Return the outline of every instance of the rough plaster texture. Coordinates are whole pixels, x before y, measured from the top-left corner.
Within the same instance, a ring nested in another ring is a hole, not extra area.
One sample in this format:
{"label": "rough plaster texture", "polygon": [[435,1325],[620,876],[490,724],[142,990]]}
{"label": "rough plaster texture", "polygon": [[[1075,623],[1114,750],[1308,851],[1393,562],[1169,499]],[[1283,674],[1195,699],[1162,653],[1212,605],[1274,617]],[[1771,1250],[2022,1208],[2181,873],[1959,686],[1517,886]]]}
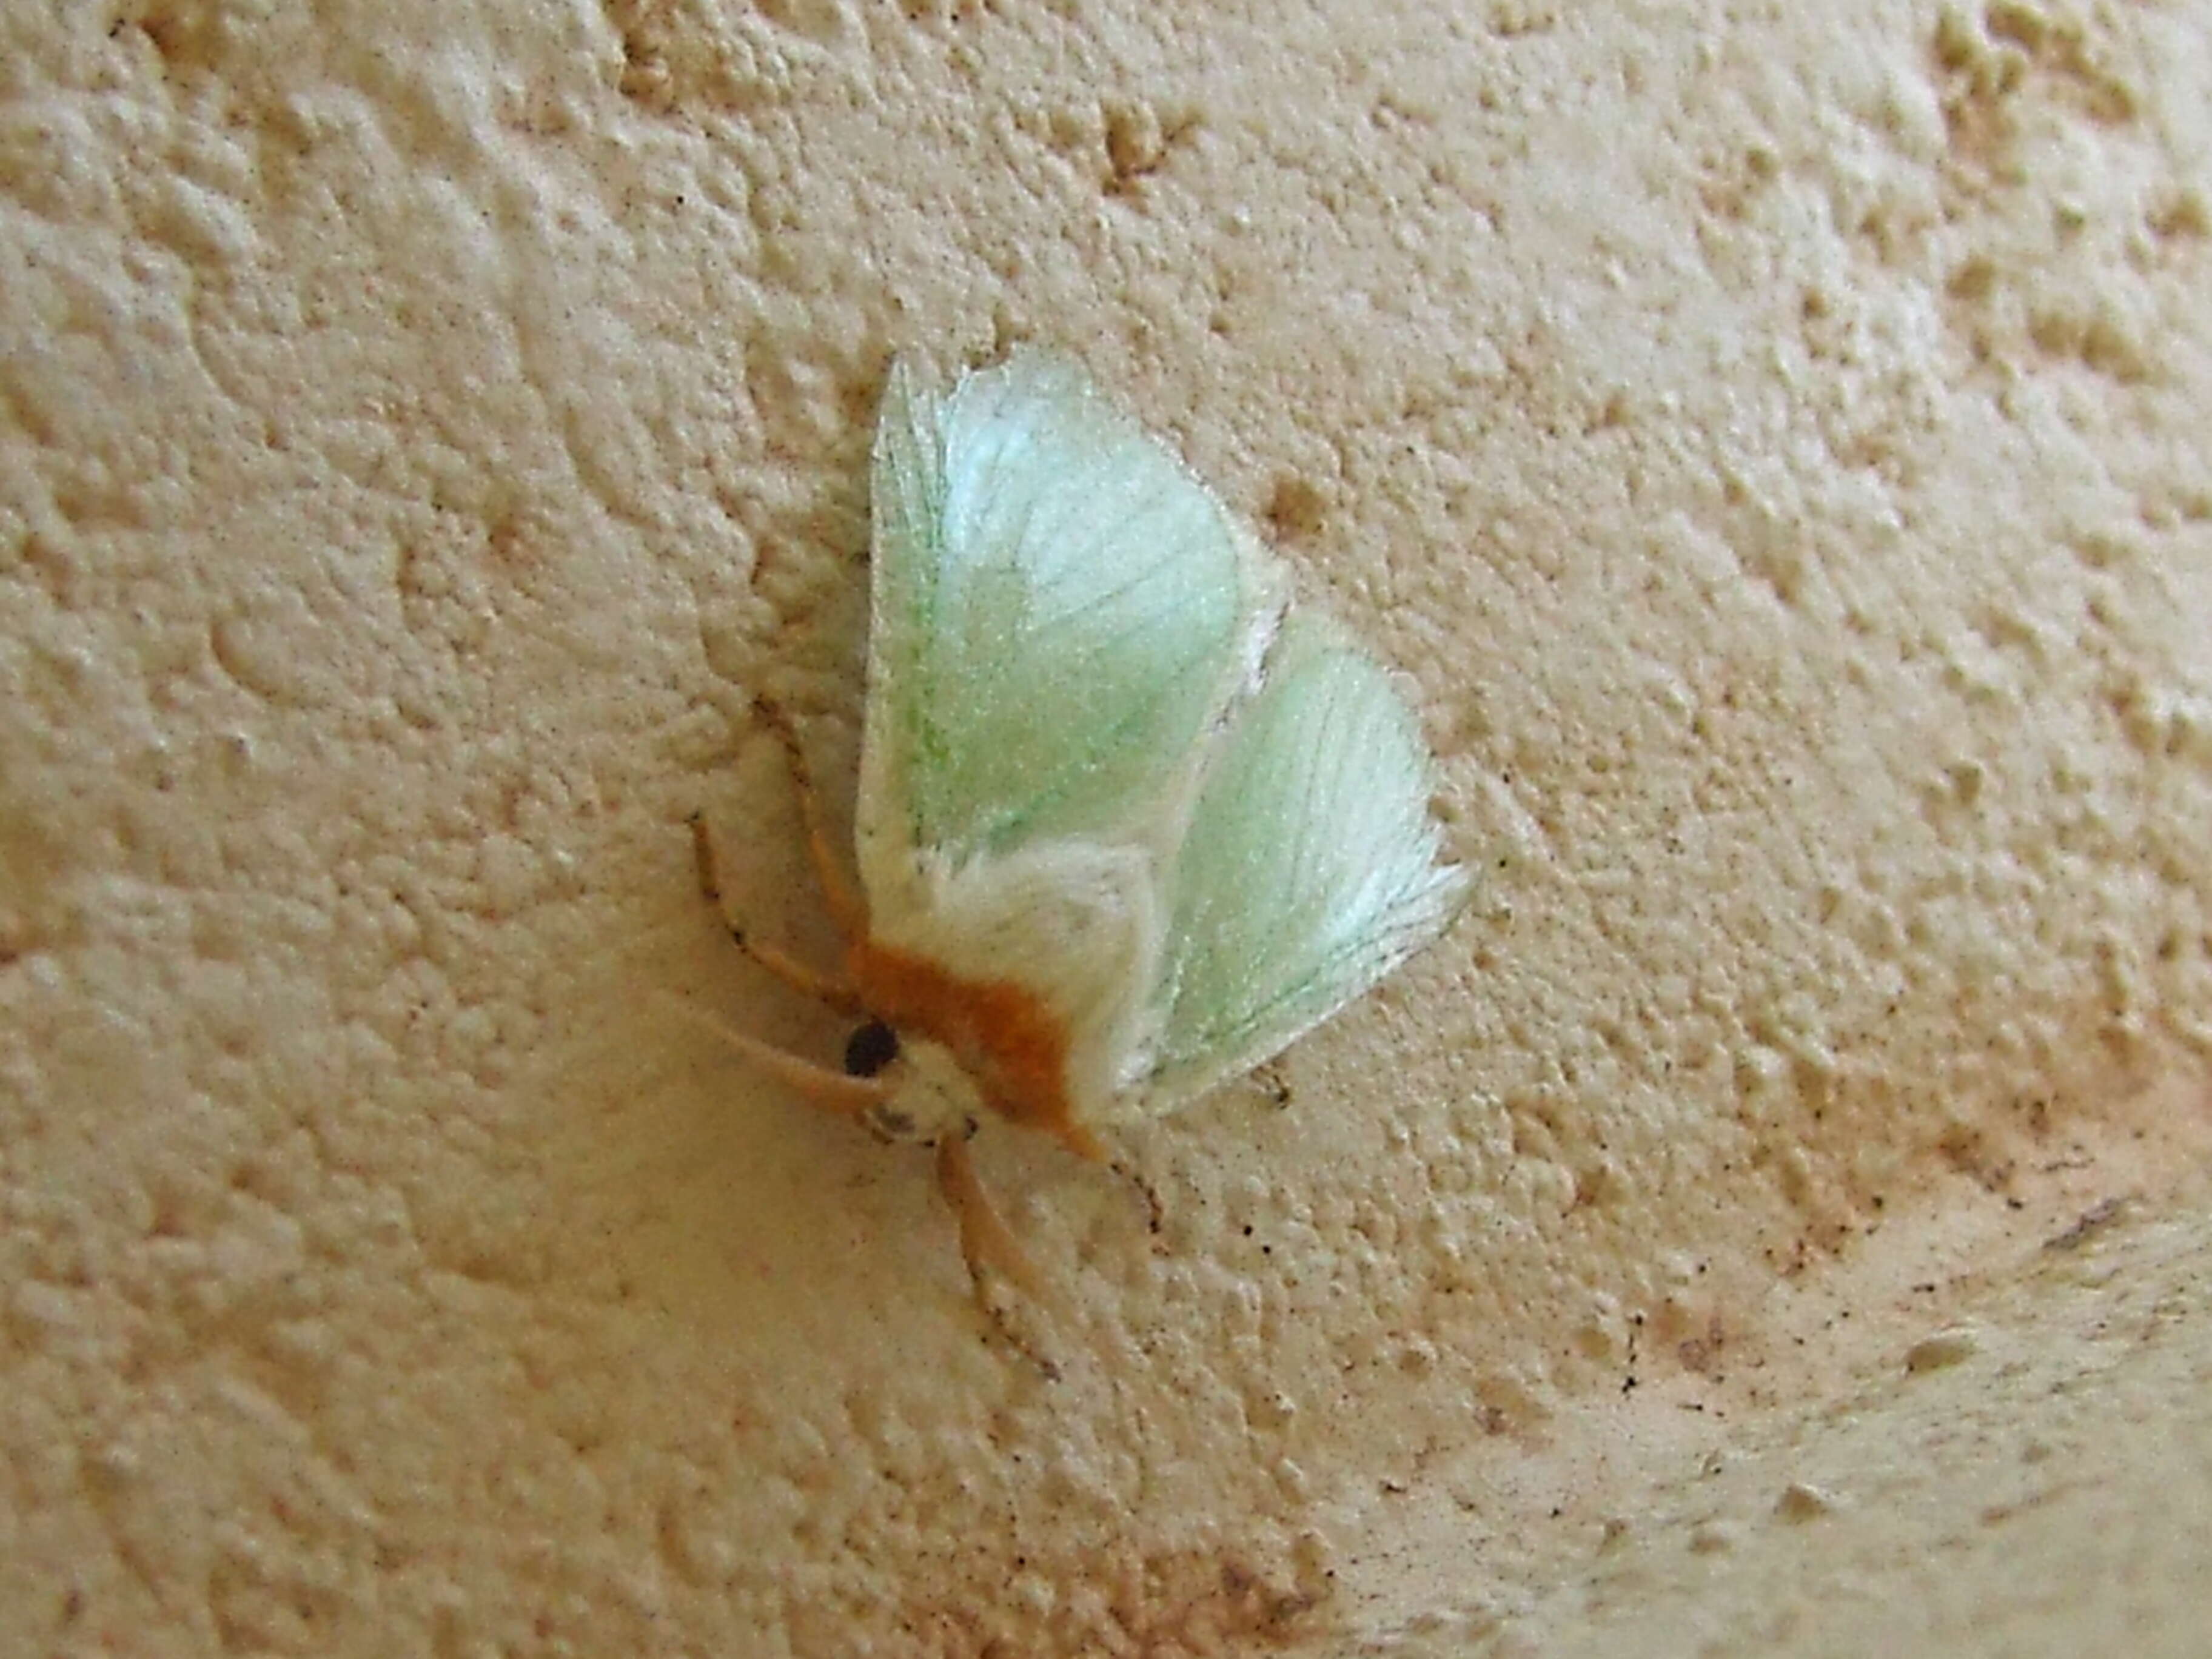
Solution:
{"label": "rough plaster texture", "polygon": [[[2202,4],[1039,6],[825,0],[314,7],[6,1],[0,36],[0,1650],[12,1653],[1176,1653],[1285,1641],[1308,1650],[1814,1651],[1836,1631],[2060,1643],[2107,1610],[2178,1652],[2205,1564],[2112,1517],[2206,1518],[2205,1073],[2212,1026],[2212,17]],[[1290,1105],[1240,1089],[1129,1140],[1167,1215],[1156,1237],[1126,1185],[1003,1133],[981,1157],[1069,1309],[1023,1313],[1055,1382],[977,1318],[926,1164],[808,1114],[678,1016],[682,1000],[826,1054],[836,1029],[733,957],[695,894],[684,819],[711,813],[753,925],[825,949],[775,750],[745,714],[763,687],[804,711],[827,776],[847,776],[860,687],[868,418],[891,351],[972,362],[1018,338],[1067,347],[1184,453],[1416,686],[1484,902],[1440,948],[1287,1060]]]}
{"label": "rough plaster texture", "polygon": [[[1444,1659],[1444,1656],[1765,1655],[2202,1655],[2212,1563],[2211,1231],[2201,1185],[2180,1212],[2160,1214],[2126,1198],[2100,1201],[2039,1240],[2024,1228],[1983,1273],[1917,1282],[1851,1342],[1811,1355],[1824,1370],[1854,1354],[1807,1405],[1746,1413],[1716,1408],[1710,1387],[1670,1389],[1671,1426],[1641,1409],[1583,1409],[1549,1456],[1498,1462],[1518,1494],[1471,1486],[1425,1506],[1413,1493],[1363,1619],[1370,1630],[1317,1649],[1345,1659]],[[1531,1467],[1573,1494],[1548,1511],[1532,1501]]]}

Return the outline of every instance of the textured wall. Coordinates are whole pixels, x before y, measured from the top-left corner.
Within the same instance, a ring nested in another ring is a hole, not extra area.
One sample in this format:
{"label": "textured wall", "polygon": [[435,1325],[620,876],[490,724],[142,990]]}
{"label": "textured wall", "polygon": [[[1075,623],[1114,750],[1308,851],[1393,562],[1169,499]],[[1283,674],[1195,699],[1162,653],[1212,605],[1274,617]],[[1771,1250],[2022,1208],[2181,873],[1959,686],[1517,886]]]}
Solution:
{"label": "textured wall", "polygon": [[[1857,1390],[1997,1276],[2067,1322],[2036,1243],[2123,1194],[2149,1229],[2212,1127],[2212,18],[2200,4],[1931,6],[1043,5],[822,0],[264,8],[146,3],[0,6],[0,1643],[8,1653],[1201,1652],[1242,1637],[1386,1645],[1487,1620],[1504,1641],[1603,1634],[1557,1573],[1625,1513],[1671,1514],[1673,1459]],[[762,933],[827,950],[775,748],[746,712],[761,688],[802,710],[828,777],[848,778],[860,691],[869,419],[892,351],[974,362],[1023,338],[1067,348],[1187,455],[1417,691],[1482,900],[1441,947],[1286,1060],[1290,1105],[1241,1088],[1127,1139],[1166,1212],[1157,1237],[1127,1185],[1003,1132],[980,1155],[1069,1311],[1024,1315],[1056,1381],[990,1335],[922,1160],[811,1114],[678,1015],[678,999],[826,1055],[837,1028],[734,956],[696,896],[684,820],[704,809],[724,836],[732,902]]]}

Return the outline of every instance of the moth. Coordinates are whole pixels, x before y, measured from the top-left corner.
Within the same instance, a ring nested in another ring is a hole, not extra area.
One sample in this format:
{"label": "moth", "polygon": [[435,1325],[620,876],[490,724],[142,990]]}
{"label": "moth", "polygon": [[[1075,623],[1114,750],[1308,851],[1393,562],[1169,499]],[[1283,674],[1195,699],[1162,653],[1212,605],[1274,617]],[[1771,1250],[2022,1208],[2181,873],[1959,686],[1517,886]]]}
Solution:
{"label": "moth", "polygon": [[[1261,1063],[1365,991],[1446,929],[1468,887],[1431,812],[1434,767],[1415,717],[1382,667],[1332,621],[1291,603],[1284,568],[1176,455],[1109,404],[1066,358],[1024,349],[941,391],[910,361],[894,363],[880,408],[871,475],[872,616],[854,848],[857,889],[836,854],[791,720],[772,704],[757,706],[784,743],[823,896],[846,945],[839,971],[824,974],[733,927],[732,934],[764,968],[857,1020],[841,1067],[822,1066],[732,1030],[724,1036],[817,1106],[855,1119],[884,1139],[930,1144],[980,1299],[988,1268],[1034,1291],[1038,1279],[977,1179],[967,1143],[987,1114],[1050,1137],[1084,1158],[1109,1160],[1104,1133],[1181,1107]],[[702,886],[716,896],[711,837],[695,818]]]}

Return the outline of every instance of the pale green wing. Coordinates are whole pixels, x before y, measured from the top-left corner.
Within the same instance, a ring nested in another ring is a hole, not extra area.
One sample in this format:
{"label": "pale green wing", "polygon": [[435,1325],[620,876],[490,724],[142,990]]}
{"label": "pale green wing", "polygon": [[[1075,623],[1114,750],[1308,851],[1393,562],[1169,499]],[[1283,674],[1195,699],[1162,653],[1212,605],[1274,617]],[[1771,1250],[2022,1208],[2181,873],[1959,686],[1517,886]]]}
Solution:
{"label": "pale green wing", "polygon": [[903,362],[894,366],[879,421],[872,471],[872,623],[862,777],[863,865],[872,887],[891,877],[890,860],[920,849],[951,863],[1068,836],[1150,838],[1165,799],[1181,800],[1204,738],[1250,672],[1273,615],[1273,565],[1237,536],[1223,507],[1173,455],[1097,396],[1072,362],[1026,352],[938,396]]}
{"label": "pale green wing", "polygon": [[1274,648],[1263,690],[1240,712],[1224,751],[1206,779],[1173,871],[1161,1036],[1147,1104],[1164,1110],[1258,1064],[1370,988],[1444,930],[1465,896],[1464,872],[1442,862],[1443,833],[1430,811],[1433,767],[1417,720],[1381,667],[1322,618],[1294,615]]}

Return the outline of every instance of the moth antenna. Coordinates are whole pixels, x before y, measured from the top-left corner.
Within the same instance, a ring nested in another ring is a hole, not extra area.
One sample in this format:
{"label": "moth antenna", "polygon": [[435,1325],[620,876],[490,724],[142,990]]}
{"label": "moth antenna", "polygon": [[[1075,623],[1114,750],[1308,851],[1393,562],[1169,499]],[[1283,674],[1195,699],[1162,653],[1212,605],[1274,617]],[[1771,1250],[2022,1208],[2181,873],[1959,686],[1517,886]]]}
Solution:
{"label": "moth antenna", "polygon": [[795,725],[781,706],[763,695],[754,700],[754,713],[777,738],[783,750],[787,765],[799,801],[812,862],[829,910],[848,949],[867,936],[867,908],[837,859],[821,810],[820,799]]}
{"label": "moth antenna", "polygon": [[866,1012],[856,992],[842,980],[811,968],[776,946],[752,939],[741,926],[731,921],[724,903],[719,873],[719,856],[711,832],[702,814],[694,813],[689,820],[701,890],[720,919],[732,943],[753,962],[799,992],[844,1013],[857,1015]]}
{"label": "moth antenna", "polygon": [[858,1078],[814,1063],[754,1037],[672,995],[663,999],[686,1019],[710,1033],[799,1093],[810,1105],[842,1119],[856,1119],[890,1101],[891,1086],[881,1078]]}
{"label": "moth antenna", "polygon": [[963,1254],[977,1305],[1000,1334],[1051,1380],[1058,1380],[1060,1370],[1012,1328],[1005,1312],[987,1293],[986,1271],[1003,1276],[1028,1297],[1065,1318],[1068,1311],[1064,1303],[1036,1267],[999,1215],[976,1172],[967,1146],[969,1133],[945,1134],[938,1142],[936,1166],[939,1185],[957,1218]]}

